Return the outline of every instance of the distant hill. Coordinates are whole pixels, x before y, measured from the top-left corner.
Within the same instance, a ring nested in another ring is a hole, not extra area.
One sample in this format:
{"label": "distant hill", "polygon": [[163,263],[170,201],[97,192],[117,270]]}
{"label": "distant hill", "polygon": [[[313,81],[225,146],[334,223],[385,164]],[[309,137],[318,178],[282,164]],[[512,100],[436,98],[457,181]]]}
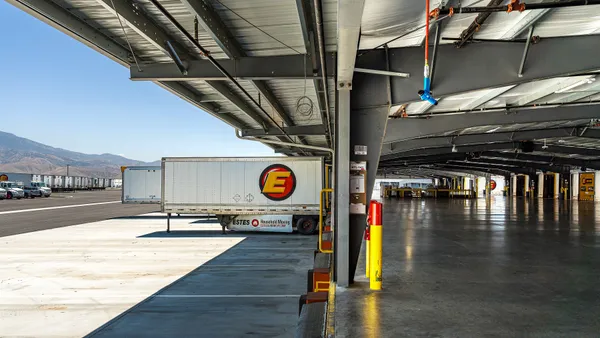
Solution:
{"label": "distant hill", "polygon": [[161,161],[149,162],[137,161],[117,155],[107,153],[98,155],[94,154],[86,154],[49,146],[20,137],[13,134],[0,131],[0,172],[10,172],[40,174],[66,175],[66,165],[69,165],[69,174],[73,176],[83,176],[105,178],[117,178],[121,176],[120,166],[149,165],[159,165]]}

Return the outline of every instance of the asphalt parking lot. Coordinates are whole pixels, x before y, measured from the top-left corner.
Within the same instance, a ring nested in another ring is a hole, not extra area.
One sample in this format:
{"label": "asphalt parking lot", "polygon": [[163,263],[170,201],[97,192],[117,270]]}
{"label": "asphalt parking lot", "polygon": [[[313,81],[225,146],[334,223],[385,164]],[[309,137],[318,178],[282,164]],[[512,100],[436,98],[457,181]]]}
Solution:
{"label": "asphalt parking lot", "polygon": [[104,191],[80,191],[69,193],[54,193],[50,198],[42,198],[14,200],[0,200],[0,237],[8,236],[30,232],[50,229],[79,224],[104,220],[117,217],[131,216],[160,210],[158,205],[124,205],[120,203],[121,190],[106,190]]}

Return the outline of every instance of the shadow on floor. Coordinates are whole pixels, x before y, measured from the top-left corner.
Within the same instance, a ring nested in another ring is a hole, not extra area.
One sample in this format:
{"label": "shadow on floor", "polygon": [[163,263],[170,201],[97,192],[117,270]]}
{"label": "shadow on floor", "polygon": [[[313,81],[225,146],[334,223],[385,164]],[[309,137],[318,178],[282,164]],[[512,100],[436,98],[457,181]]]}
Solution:
{"label": "shadow on floor", "polygon": [[[258,234],[255,232],[231,231],[228,230],[224,235],[221,230],[175,230],[170,232],[162,231],[154,232],[139,236],[137,238],[193,238],[216,237],[221,237],[225,238],[230,237],[236,237],[259,236],[267,238],[274,237],[286,236],[285,234],[277,233],[271,233],[267,232]],[[289,236],[300,236],[297,234],[289,234]],[[309,238],[314,236],[304,236]],[[288,242],[282,241],[284,244]]]}
{"label": "shadow on floor", "polygon": [[[147,238],[175,239],[183,237],[213,237],[232,238],[246,237],[241,242],[180,278],[90,333],[87,337],[234,337],[246,335],[264,337],[293,337],[297,322],[298,297],[306,291],[306,272],[312,265],[315,242],[314,237],[295,234],[231,233],[222,236],[219,231],[174,231],[170,233],[156,232],[141,236]],[[167,262],[164,264],[177,264],[177,262]],[[198,253],[204,249],[199,246]]]}

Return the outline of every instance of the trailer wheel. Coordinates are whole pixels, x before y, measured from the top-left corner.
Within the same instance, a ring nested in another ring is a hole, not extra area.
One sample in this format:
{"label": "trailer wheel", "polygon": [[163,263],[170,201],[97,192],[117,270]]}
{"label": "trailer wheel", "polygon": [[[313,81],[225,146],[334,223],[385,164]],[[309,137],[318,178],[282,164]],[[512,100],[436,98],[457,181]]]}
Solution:
{"label": "trailer wheel", "polygon": [[300,217],[296,223],[296,227],[298,232],[304,235],[310,235],[314,233],[317,228],[317,222],[311,217]]}

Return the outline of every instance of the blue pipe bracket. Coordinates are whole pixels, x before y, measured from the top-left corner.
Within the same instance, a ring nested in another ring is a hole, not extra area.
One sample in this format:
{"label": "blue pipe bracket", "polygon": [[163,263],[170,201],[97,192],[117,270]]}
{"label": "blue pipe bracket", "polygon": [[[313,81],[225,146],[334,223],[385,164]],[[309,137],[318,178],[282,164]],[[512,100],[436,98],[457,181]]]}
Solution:
{"label": "blue pipe bracket", "polygon": [[434,98],[430,89],[431,82],[429,77],[424,77],[424,88],[423,90],[419,90],[418,94],[421,99],[421,100],[429,102],[432,105],[437,105],[438,101]]}

